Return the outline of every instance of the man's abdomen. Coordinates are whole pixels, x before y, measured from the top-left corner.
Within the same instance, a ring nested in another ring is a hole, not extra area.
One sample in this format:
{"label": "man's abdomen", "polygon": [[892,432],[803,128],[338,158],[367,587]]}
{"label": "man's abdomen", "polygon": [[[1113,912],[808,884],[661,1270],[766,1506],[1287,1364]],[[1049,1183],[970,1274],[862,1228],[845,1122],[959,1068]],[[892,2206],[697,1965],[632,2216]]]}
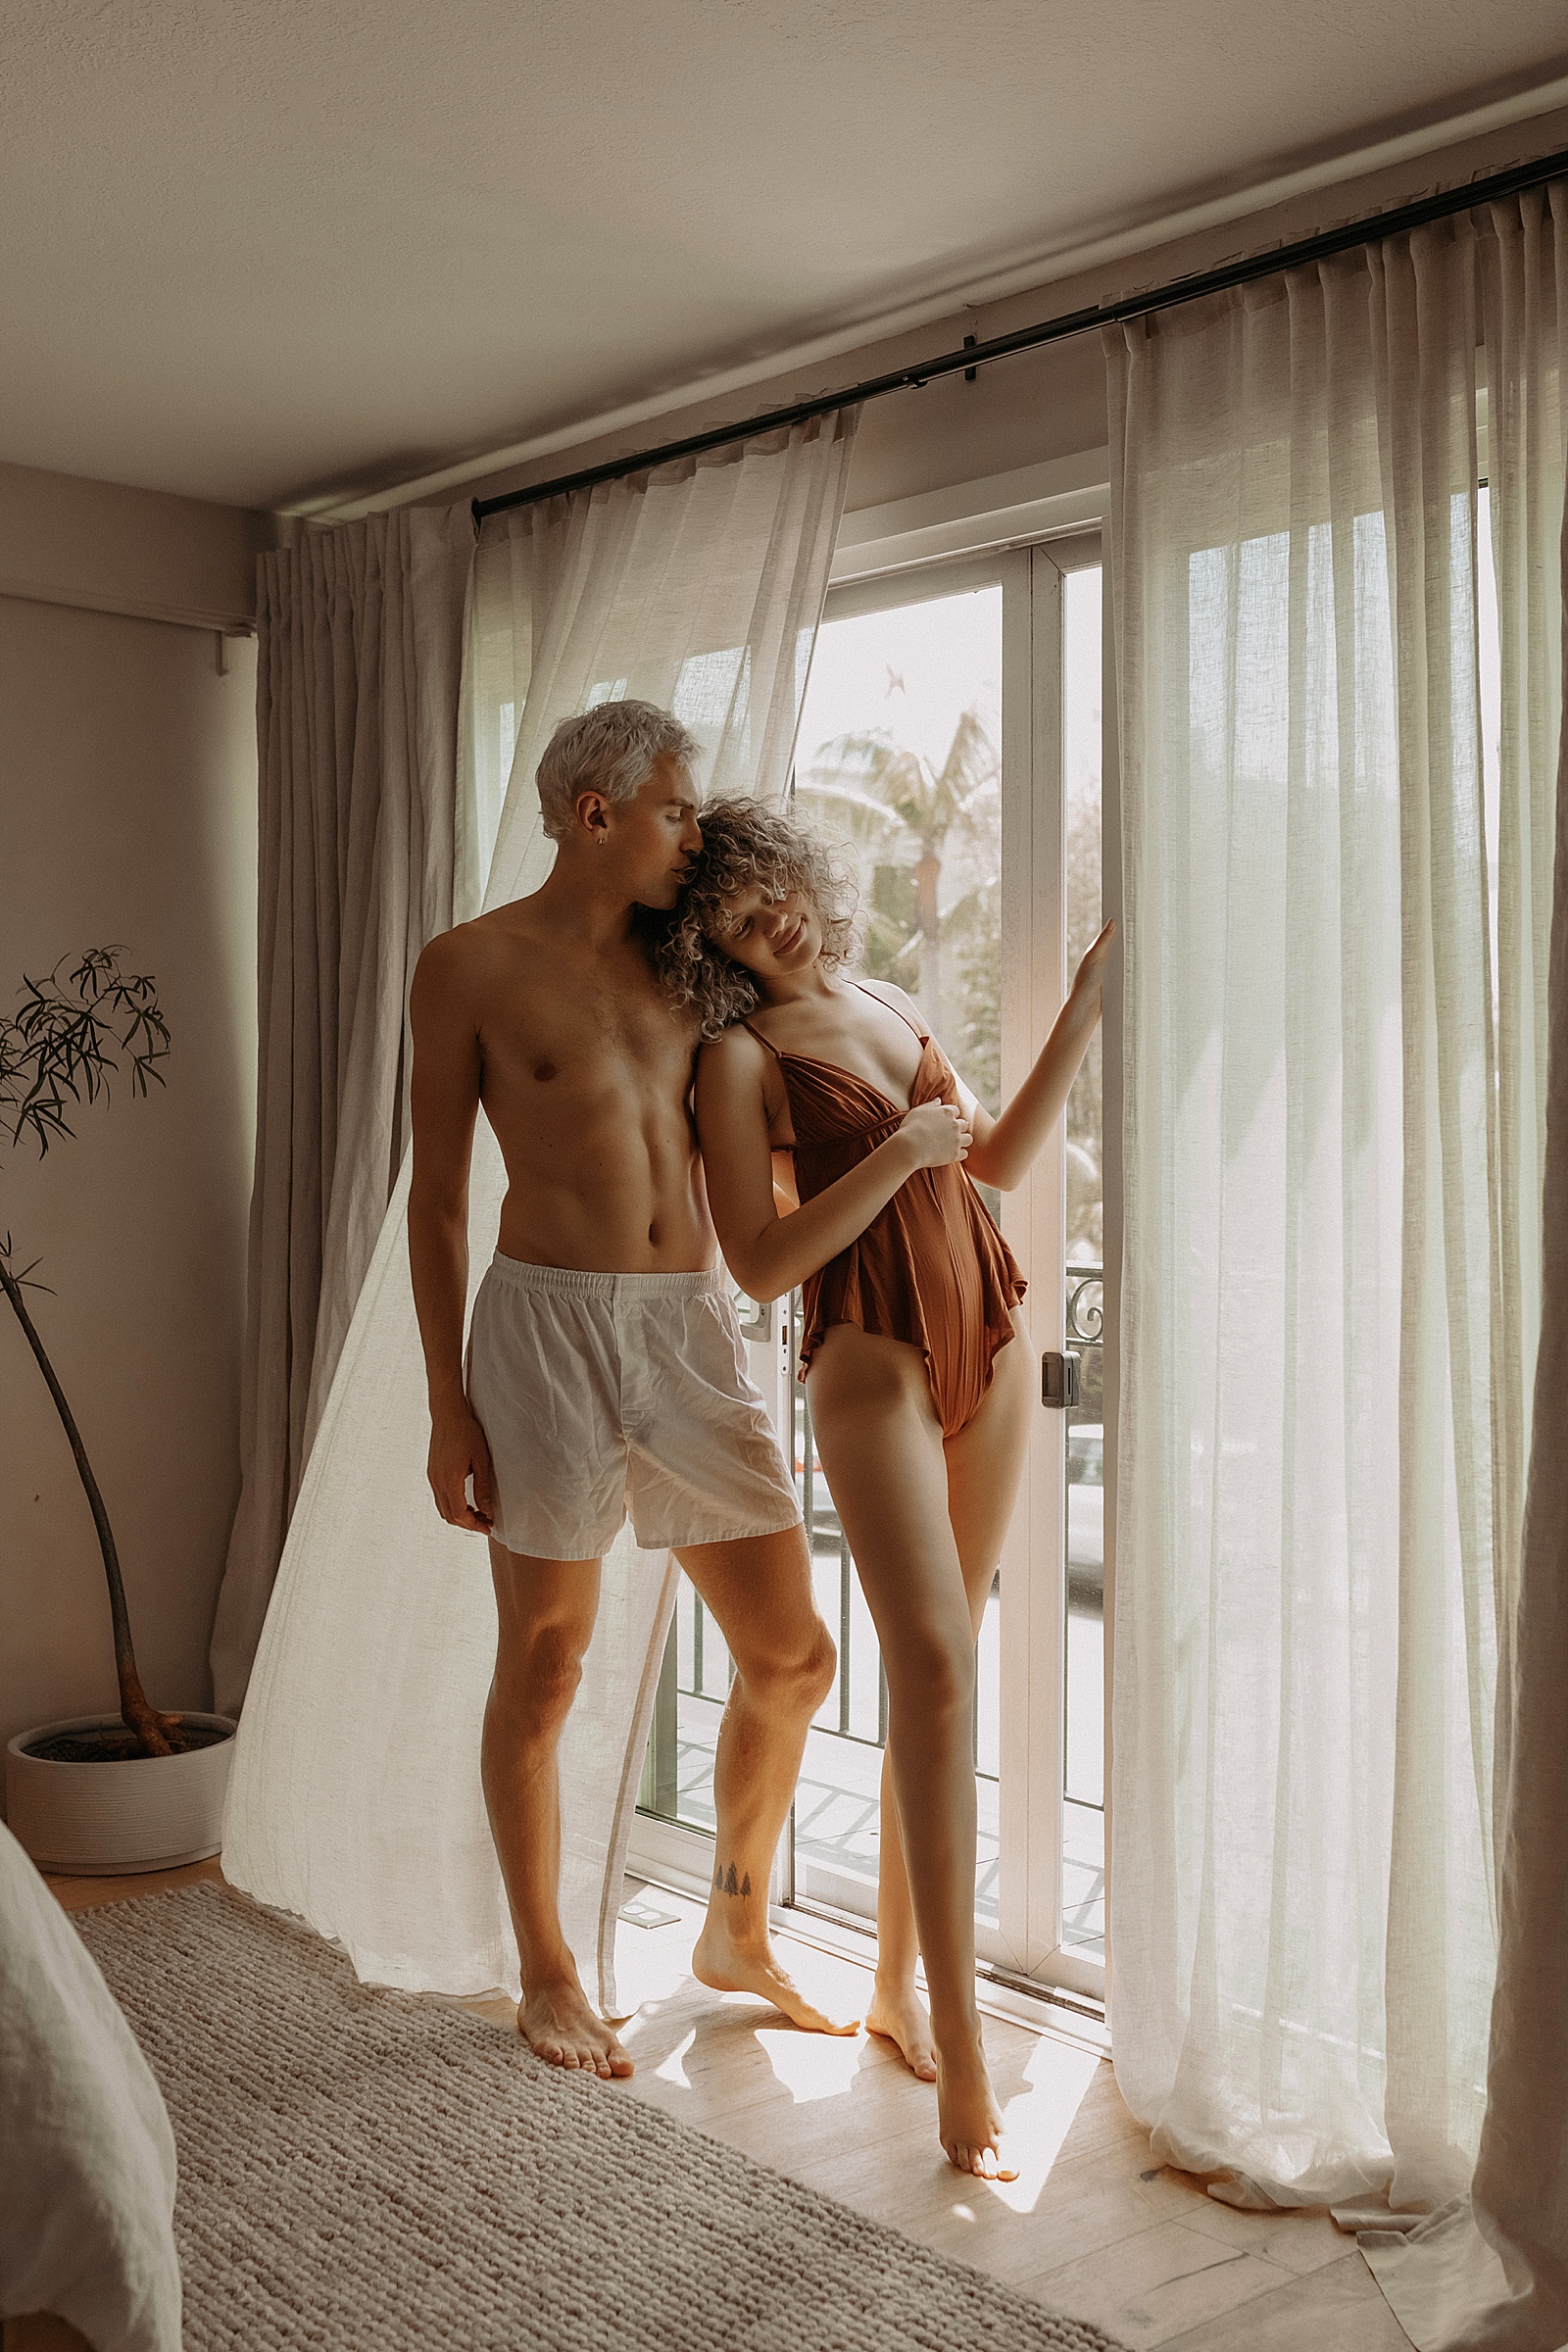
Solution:
{"label": "man's abdomen", "polygon": [[695,1272],[713,1264],[716,1248],[694,1156],[680,1172],[656,1170],[642,1154],[602,1154],[596,1158],[573,1152],[551,1171],[536,1164],[509,1168],[509,1188],[502,1209],[497,1246],[505,1255],[530,1263],[598,1272]]}

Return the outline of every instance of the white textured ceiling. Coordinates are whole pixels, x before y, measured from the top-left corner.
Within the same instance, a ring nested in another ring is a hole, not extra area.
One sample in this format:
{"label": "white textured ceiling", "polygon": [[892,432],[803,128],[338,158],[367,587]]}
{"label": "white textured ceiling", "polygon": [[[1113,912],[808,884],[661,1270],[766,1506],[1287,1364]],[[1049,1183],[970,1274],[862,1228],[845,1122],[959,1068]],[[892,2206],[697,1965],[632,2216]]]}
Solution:
{"label": "white textured ceiling", "polygon": [[0,15],[0,458],[250,505],[414,474],[953,288],[1081,233],[1087,237],[1560,69],[1568,30],[1558,0],[5,0]]}

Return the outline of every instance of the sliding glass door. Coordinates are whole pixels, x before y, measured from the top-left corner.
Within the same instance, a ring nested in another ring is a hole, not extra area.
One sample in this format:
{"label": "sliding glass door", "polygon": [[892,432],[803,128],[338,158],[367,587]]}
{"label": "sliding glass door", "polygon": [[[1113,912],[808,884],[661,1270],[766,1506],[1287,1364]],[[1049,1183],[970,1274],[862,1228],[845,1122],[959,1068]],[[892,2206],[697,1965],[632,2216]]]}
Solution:
{"label": "sliding glass door", "polygon": [[[1016,1088],[1048,1035],[1070,967],[1099,927],[1101,901],[1101,579],[1098,538],[1081,536],[835,589],[819,634],[796,756],[796,806],[855,856],[866,913],[863,969],[906,988],[977,1096],[994,1110]],[[978,1943],[987,1962],[1014,1975],[1099,1990],[1104,1958],[1103,1794],[1103,1162],[1098,1044],[1076,1085],[1064,1128],[1017,1193],[987,1197],[1030,1281],[1026,1307],[1042,1395],[1020,1497],[980,1636],[974,1743],[980,1834],[975,1895]],[[799,1306],[750,1311],[754,1369],[774,1409],[802,1494],[819,1604],[839,1645],[839,1678],[810,1734],[778,1890],[783,1899],[872,1925],[881,1826],[877,1800],[888,1702],[873,1629],[815,1452],[806,1396],[793,1377]],[[652,1868],[677,1854],[681,1835],[711,1833],[711,1753],[731,1667],[716,1628],[683,1586],[644,1776],[637,1851]]]}

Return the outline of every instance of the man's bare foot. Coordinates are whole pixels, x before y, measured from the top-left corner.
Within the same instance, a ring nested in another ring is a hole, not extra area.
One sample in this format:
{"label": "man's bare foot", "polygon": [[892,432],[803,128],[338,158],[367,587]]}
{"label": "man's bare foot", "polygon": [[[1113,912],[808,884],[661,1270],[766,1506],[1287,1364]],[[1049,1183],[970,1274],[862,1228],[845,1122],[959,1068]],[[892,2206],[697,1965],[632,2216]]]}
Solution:
{"label": "man's bare foot", "polygon": [[865,2020],[867,2032],[893,2041],[912,2073],[923,2082],[937,2082],[938,2070],[929,2018],[912,1985],[887,1990],[878,1980]]}
{"label": "man's bare foot", "polygon": [[578,1984],[570,1980],[525,1991],[517,2010],[517,2031],[538,2057],[564,2070],[591,2072],[604,2079],[630,2077],[635,2064],[612,2031],[592,2008]]}
{"label": "man's bare foot", "polygon": [[986,2179],[1006,2181],[1018,2178],[1016,2168],[1008,2165],[1001,2149],[1003,2121],[989,2077],[978,2032],[950,2055],[938,2052],[939,2135],[949,2160],[958,2171]]}
{"label": "man's bare foot", "polygon": [[700,1935],[692,1955],[692,1973],[699,1982],[715,1990],[751,1992],[771,2003],[802,2030],[846,2036],[858,2031],[859,2019],[837,2023],[812,2005],[774,1957],[767,1944],[740,1946],[709,1919]]}

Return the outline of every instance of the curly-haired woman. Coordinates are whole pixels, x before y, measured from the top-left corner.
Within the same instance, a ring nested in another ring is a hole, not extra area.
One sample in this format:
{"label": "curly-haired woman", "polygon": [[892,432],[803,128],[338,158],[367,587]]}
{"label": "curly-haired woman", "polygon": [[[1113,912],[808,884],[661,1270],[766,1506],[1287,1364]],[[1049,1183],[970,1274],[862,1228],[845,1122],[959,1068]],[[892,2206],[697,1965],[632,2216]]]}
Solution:
{"label": "curly-haired woman", "polygon": [[[1087,952],[1042,1054],[1004,1113],[994,1120],[961,1083],[901,990],[848,975],[856,946],[855,888],[832,850],[804,824],[760,803],[735,799],[703,809],[704,847],[657,957],[671,998],[701,1016],[696,1116],[714,1223],[730,1272],[760,1301],[805,1287],[802,1360],[819,1456],[878,1632],[889,1690],[889,1735],[882,1781],[883,1819],[899,1828],[881,1840],[878,1975],[866,2025],[895,2042],[918,2077],[937,2081],[940,2139],[958,2169],[1004,2179],[999,2111],[984,2061],[974,1981],[975,1787],[970,1746],[976,1637],[1021,1475],[1034,1382],[1019,1305],[1025,1283],[970,1179],[1015,1187],[1054,1128],[1099,1017],[1110,924]],[[916,1997],[913,1969],[923,1954],[931,2015]]]}

